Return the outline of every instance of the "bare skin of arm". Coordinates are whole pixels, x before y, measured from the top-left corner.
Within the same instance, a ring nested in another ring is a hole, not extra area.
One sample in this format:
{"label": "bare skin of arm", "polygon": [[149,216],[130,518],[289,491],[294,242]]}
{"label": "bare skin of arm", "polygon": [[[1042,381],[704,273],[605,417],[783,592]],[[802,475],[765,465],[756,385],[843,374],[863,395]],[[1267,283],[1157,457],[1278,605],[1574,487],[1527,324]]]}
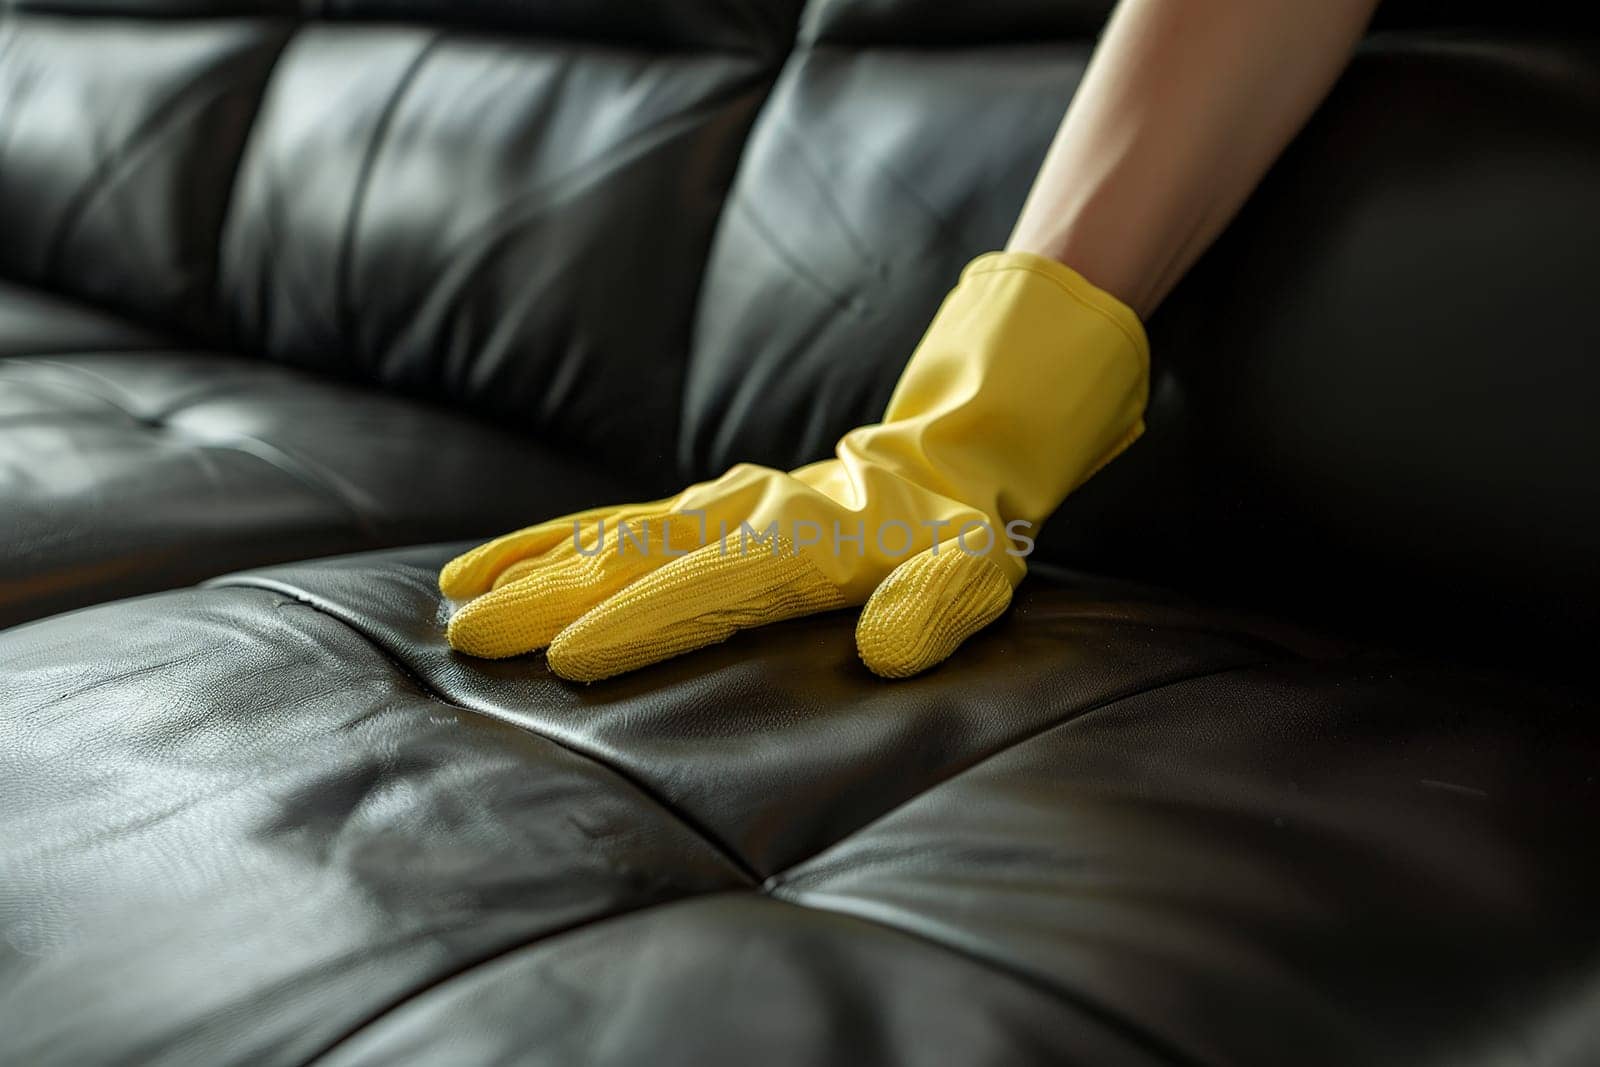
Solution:
{"label": "bare skin of arm", "polygon": [[1378,0],[1123,0],[1114,14],[1045,159],[1006,248],[1058,259],[1147,317],[1233,217],[1274,160],[1317,107],[1343,69]]}

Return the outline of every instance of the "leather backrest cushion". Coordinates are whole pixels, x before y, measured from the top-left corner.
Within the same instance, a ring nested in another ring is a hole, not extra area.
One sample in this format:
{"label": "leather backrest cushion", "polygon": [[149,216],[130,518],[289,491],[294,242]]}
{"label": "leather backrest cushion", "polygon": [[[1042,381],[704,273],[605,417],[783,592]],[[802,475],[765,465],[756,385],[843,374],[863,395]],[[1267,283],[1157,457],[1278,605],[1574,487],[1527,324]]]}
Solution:
{"label": "leather backrest cushion", "polygon": [[919,45],[966,45],[996,42],[1033,42],[1071,38],[1093,38],[1115,6],[1115,0],[809,0],[804,13],[800,38],[808,43]]}
{"label": "leather backrest cushion", "polygon": [[771,55],[786,49],[793,38],[803,0],[308,0],[307,9],[324,17],[412,21],[509,31],[547,37],[634,42],[658,49],[681,47],[721,49]]}
{"label": "leather backrest cushion", "polygon": [[771,63],[746,52],[645,50],[590,42],[482,35],[438,27],[330,23],[307,25],[278,64],[245,156],[224,241],[223,295],[243,345],[279,359],[359,378],[516,420],[525,430],[664,478],[669,475],[689,323],[709,241],[748,126],[770,86]]}
{"label": "leather backrest cushion", "polygon": [[[1115,0],[809,0],[803,14],[801,40],[808,43],[957,46],[999,42],[1030,42],[1095,36],[1115,7]],[[1591,5],[1561,0],[1510,3],[1505,0],[1382,0],[1373,19],[1374,29],[1509,28],[1594,28],[1597,21]]]}
{"label": "leather backrest cushion", "polygon": [[[1454,34],[1378,35],[1231,230],[1150,323],[1157,369],[1148,437],[1074,496],[1047,528],[1039,558],[1196,586],[1243,599],[1273,598],[1310,613],[1383,602],[1464,621],[1463,605],[1515,609],[1547,630],[1596,613],[1600,600],[1599,420],[1600,326],[1591,291],[1600,266],[1600,48],[1545,38]],[[678,452],[684,478],[705,477],[741,459],[789,467],[824,456],[842,431],[879,415],[902,365],[963,261],[1003,242],[1089,53],[1087,42],[924,49],[824,45],[796,53],[753,132],[702,289]]]}
{"label": "leather backrest cushion", "polygon": [[0,10],[111,16],[178,17],[265,14],[313,18],[416,22],[466,26],[482,29],[594,40],[633,41],[659,48],[679,46],[776,53],[790,44],[804,0],[0,0]]}
{"label": "leather backrest cushion", "polygon": [[[1166,365],[1166,390],[1143,457],[1107,475],[1064,534],[1157,576],[1163,567],[1226,593],[1259,595],[1285,607],[1342,605],[1361,626],[1485,633],[1570,637],[1600,620],[1600,418],[1600,318],[1593,309],[1600,269],[1600,38],[1570,43],[1558,37],[1480,39],[1452,34],[1376,37],[1221,241],[1152,323],[1152,343]],[[1106,523],[1089,521],[1101,503]]]}
{"label": "leather backrest cushion", "polygon": [[219,233],[233,174],[270,65],[288,31],[281,23],[249,19],[163,20],[71,17],[4,13],[0,20],[0,275],[81,297],[167,325],[200,330],[209,322]]}

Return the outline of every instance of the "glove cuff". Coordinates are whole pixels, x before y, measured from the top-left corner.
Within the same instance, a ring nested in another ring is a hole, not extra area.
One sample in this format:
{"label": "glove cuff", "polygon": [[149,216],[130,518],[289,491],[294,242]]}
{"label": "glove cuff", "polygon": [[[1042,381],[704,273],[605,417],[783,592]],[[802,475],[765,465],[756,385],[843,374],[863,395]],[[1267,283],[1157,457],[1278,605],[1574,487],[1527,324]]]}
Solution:
{"label": "glove cuff", "polygon": [[962,271],[960,280],[964,282],[985,274],[1019,271],[1042,276],[1061,288],[1075,302],[1105,317],[1127,337],[1143,367],[1148,370],[1150,358],[1149,342],[1142,322],[1134,311],[1114,296],[1091,283],[1071,267],[1048,257],[1026,252],[989,252],[974,258]]}

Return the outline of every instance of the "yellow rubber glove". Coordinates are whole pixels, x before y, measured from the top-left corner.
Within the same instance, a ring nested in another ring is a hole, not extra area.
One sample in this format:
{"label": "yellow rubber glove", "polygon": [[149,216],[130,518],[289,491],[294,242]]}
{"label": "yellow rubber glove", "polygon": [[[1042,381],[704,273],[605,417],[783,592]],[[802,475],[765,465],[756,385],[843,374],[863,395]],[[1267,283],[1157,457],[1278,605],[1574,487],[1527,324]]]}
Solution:
{"label": "yellow rubber glove", "polygon": [[1033,529],[1072,491],[1139,436],[1148,389],[1148,347],[1135,313],[1058,262],[1024,253],[991,253],[972,262],[944,302],[897,384],[882,423],[853,430],[838,443],[836,457],[787,473],[745,464],[664,501],[594,509],[495,539],[447,564],[439,579],[444,595],[467,602],[448,623],[450,645],[466,654],[499,659],[546,647],[551,671],[574,682],[600,680],[723,640],[740,629],[864,603],[855,637],[865,666],[887,678],[909,677],[942,661],[964,640],[1002,614],[1022,576]]}

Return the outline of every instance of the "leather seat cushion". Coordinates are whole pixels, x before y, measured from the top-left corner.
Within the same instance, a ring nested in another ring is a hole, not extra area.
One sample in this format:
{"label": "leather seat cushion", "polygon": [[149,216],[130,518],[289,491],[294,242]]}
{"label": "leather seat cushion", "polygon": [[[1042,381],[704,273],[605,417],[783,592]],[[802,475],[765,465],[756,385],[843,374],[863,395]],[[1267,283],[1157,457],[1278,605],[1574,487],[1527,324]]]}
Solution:
{"label": "leather seat cushion", "polygon": [[485,536],[598,503],[635,499],[638,489],[526,438],[443,409],[342,385],[280,366],[208,352],[149,351],[0,358],[0,544],[0,627],[103,600],[180,586],[244,566],[451,537]]}
{"label": "leather seat cushion", "polygon": [[93,307],[22,285],[0,281],[0,357],[78,352],[115,351],[171,347],[174,342],[154,331]]}
{"label": "leather seat cushion", "polygon": [[[432,574],[456,545],[252,571],[188,590],[43,621],[0,636],[0,863],[9,873],[0,922],[15,950],[0,966],[10,1009],[0,1059],[38,1064],[229,1057],[262,1062],[823,1063],[1454,1063],[1493,1060],[1512,1034],[1566,1063],[1591,1060],[1593,994],[1600,971],[1600,859],[1589,845],[1600,742],[1582,698],[1476,670],[1329,644],[1270,621],[1221,614],[1163,593],[1070,576],[1029,580],[1012,612],[936,672],[900,685],[874,681],[855,659],[847,611],[745,633],[722,646],[607,683],[573,687],[550,677],[540,656],[486,664],[456,658],[444,645]],[[62,1003],[95,1003],[92,1017],[58,1010]]]}

